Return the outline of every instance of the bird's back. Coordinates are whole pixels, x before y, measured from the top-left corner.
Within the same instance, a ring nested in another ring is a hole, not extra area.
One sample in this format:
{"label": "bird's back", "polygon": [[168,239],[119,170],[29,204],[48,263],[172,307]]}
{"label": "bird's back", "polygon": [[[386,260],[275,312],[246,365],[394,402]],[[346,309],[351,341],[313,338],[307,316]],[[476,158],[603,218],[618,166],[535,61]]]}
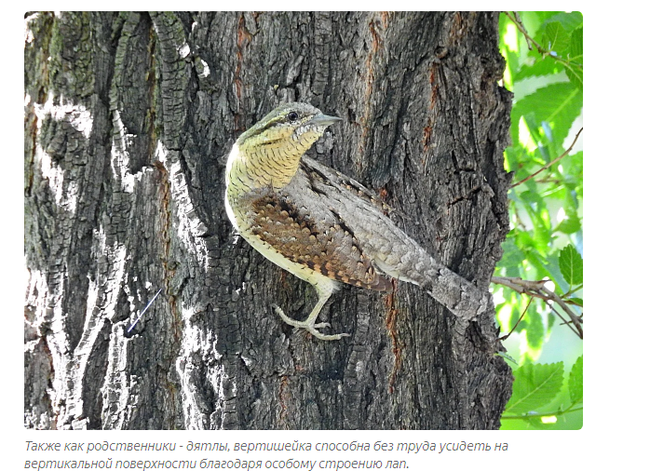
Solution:
{"label": "bird's back", "polygon": [[[420,285],[424,280],[423,273],[440,267],[422,247],[399,228],[386,214],[389,209],[375,194],[354,180],[309,158],[303,157],[298,173],[284,190],[291,197],[301,200],[305,198],[318,199],[324,211],[334,212],[357,242],[362,252],[372,263],[378,271],[388,276]],[[310,195],[305,195],[306,190]]]}

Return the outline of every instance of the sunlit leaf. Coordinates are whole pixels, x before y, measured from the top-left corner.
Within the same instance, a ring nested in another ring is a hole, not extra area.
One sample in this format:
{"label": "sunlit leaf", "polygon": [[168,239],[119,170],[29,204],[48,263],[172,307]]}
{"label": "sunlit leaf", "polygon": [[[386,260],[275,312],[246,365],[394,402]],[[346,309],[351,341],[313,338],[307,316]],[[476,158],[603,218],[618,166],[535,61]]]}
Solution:
{"label": "sunlit leaf", "polygon": [[570,372],[568,382],[569,392],[572,402],[576,403],[582,401],[583,397],[583,356],[580,356],[576,361],[573,366]]}
{"label": "sunlit leaf", "polygon": [[550,404],[559,392],[563,382],[564,366],[562,362],[548,364],[538,364],[528,363],[522,366],[513,372],[515,380],[513,386],[513,392],[511,397],[506,406],[507,413],[527,413],[533,411],[539,410]]}
{"label": "sunlit leaf", "polygon": [[569,287],[569,283],[567,282],[562,274],[559,264],[559,251],[555,251],[547,257],[546,262],[546,272],[548,276],[553,282],[556,286],[556,292],[564,292],[568,291]]}
{"label": "sunlit leaf", "polygon": [[581,256],[573,245],[567,245],[560,253],[559,260],[559,264],[562,275],[567,282],[572,285],[577,285],[583,282],[583,261]]}
{"label": "sunlit leaf", "polygon": [[545,15],[545,19],[542,25],[543,29],[547,25],[551,23],[556,22],[560,23],[567,32],[570,32],[583,25],[583,17],[581,12],[576,11],[572,12],[553,12],[549,15]]}
{"label": "sunlit leaf", "polygon": [[557,231],[562,232],[566,234],[571,234],[576,232],[580,230],[581,226],[581,221],[576,215],[572,215],[562,221],[556,228]]}
{"label": "sunlit leaf", "polygon": [[[582,91],[578,89],[570,82],[560,82],[543,87],[517,101],[513,107],[512,116],[512,123],[518,122],[521,115],[534,116],[538,123],[545,121],[551,123],[556,141],[563,143],[568,134],[569,130],[575,119],[579,116],[583,106]],[[518,129],[514,125],[512,129],[513,137],[513,142],[519,142]]]}
{"label": "sunlit leaf", "polygon": [[531,65],[526,64],[522,65],[515,77],[516,80],[520,80],[531,77],[547,76],[551,76],[559,73],[562,69],[561,65],[551,57],[547,57],[536,61]]}
{"label": "sunlit leaf", "polygon": [[582,89],[583,85],[583,28],[581,27],[576,29],[572,32],[570,45],[567,59],[569,60],[570,64],[565,66],[567,74],[572,83],[573,83]]}
{"label": "sunlit leaf", "polygon": [[518,364],[516,360],[505,352],[498,352],[495,354],[509,361],[514,365],[516,366]]}
{"label": "sunlit leaf", "polygon": [[583,307],[583,300],[582,298],[572,297],[567,300],[570,301],[575,304],[581,307]]}
{"label": "sunlit leaf", "polygon": [[[513,186],[508,193],[510,204],[509,219],[511,230],[503,247],[504,253],[496,271],[499,276],[519,277],[529,280],[550,279],[546,287],[560,294],[581,296],[582,280],[582,238],[583,153],[575,148],[556,163],[548,165],[566,151],[576,131],[571,129],[582,113],[583,57],[583,20],[581,12],[517,12],[530,41],[504,14],[500,20],[501,50],[507,60],[505,86],[515,92],[511,121],[512,145],[505,150],[504,167],[514,173]],[[559,305],[534,299],[514,332],[520,334],[518,352],[523,366],[516,371],[513,394],[504,414],[509,420],[502,423],[524,428],[553,429],[567,428],[567,414],[562,413],[570,398],[573,404],[582,399],[582,357],[573,365],[568,383],[563,382],[564,367],[562,363],[547,365],[536,364],[553,329],[566,329],[563,320],[550,310]],[[510,332],[532,298],[502,287],[498,318],[502,331]],[[583,303],[581,297],[564,298],[580,315]],[[580,428],[582,411],[570,412],[580,419],[571,418],[569,428]],[[506,34],[509,47],[504,43]]]}
{"label": "sunlit leaf", "polygon": [[528,310],[526,315],[527,319],[526,332],[526,339],[529,347],[533,350],[540,350],[543,344],[545,334],[545,330],[541,315],[534,309],[532,303],[531,306]]}
{"label": "sunlit leaf", "polygon": [[570,42],[570,36],[560,22],[554,21],[546,24],[543,40],[542,47],[556,55],[564,55],[565,51],[569,48]]}
{"label": "sunlit leaf", "polygon": [[[505,268],[520,268],[522,263],[525,258],[525,254],[517,247],[513,239],[509,237],[507,238],[502,247],[503,247],[504,254],[498,264],[498,267]],[[508,275],[511,276],[516,276],[514,275]]]}

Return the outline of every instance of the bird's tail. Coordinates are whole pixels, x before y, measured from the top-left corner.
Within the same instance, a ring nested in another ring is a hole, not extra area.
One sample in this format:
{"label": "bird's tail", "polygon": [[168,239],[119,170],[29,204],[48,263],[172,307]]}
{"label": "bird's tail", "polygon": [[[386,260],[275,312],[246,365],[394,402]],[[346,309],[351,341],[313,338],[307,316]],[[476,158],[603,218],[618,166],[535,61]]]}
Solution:
{"label": "bird's tail", "polygon": [[405,235],[398,247],[394,247],[392,254],[384,261],[375,259],[380,269],[393,277],[419,286],[426,291],[429,295],[442,304],[456,316],[466,320],[471,320],[487,310],[490,305],[490,293],[480,289],[474,284],[438,262],[413,240]]}

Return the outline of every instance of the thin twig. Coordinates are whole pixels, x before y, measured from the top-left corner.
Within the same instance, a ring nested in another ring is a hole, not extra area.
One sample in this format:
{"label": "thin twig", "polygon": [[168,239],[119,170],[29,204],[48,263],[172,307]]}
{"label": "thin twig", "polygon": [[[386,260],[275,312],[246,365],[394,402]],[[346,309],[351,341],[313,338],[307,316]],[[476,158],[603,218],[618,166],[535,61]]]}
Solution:
{"label": "thin twig", "polygon": [[539,51],[540,47],[528,34],[523,25],[523,21],[520,16],[518,12],[514,11],[513,13],[515,17],[515,20],[510,16],[508,12],[505,12],[506,16],[518,27],[524,36],[528,46],[529,50],[533,50],[533,42]]}
{"label": "thin twig", "polygon": [[579,337],[583,339],[582,321],[564,301],[560,296],[544,287],[541,289],[556,303],[562,307],[563,311],[567,313],[570,317],[573,325],[577,329]]}
{"label": "thin twig", "polygon": [[[492,277],[492,282],[498,284],[505,286],[521,294],[525,294],[531,297],[542,299],[557,316],[570,327],[577,336],[582,339],[584,334],[582,327],[582,321],[562,298],[554,292],[544,286],[548,280],[537,280],[533,281],[512,277],[496,277]],[[565,313],[571,318],[570,322],[564,319],[551,303],[555,303],[560,306]]]}
{"label": "thin twig", "polygon": [[513,188],[527,181],[536,176],[540,173],[546,170],[563,158],[570,153],[577,141],[580,135],[583,130],[582,126],[575,136],[573,141],[567,150],[561,154],[561,155],[532,174],[516,183],[512,184],[510,188]]}
{"label": "thin twig", "polygon": [[527,43],[530,51],[534,48],[530,44],[534,45],[535,49],[543,56],[549,53],[537,43],[529,34],[524,26],[522,21],[517,12],[513,12],[515,17],[508,12],[504,12],[507,17],[511,20],[523,35]]}
{"label": "thin twig", "polygon": [[[565,325],[575,333],[578,337],[582,339],[583,338],[582,333],[582,331],[579,331],[574,327],[575,325],[572,321],[566,320],[555,307],[551,304],[547,302],[547,306],[553,311],[558,318],[562,321],[562,325]],[[570,317],[572,317],[571,314]]]}
{"label": "thin twig", "polygon": [[533,297],[529,297],[528,303],[526,307],[521,315],[509,333],[499,338],[499,341],[505,341],[515,330],[524,317],[531,303],[532,303]]}

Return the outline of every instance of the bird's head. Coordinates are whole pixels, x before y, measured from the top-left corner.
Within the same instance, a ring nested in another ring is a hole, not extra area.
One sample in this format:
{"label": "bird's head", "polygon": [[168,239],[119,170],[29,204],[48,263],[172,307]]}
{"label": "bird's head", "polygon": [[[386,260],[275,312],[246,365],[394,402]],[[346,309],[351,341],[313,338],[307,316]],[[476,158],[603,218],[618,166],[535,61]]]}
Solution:
{"label": "bird's head", "polygon": [[321,137],[328,126],[342,119],[341,118],[325,115],[318,109],[306,103],[286,103],[277,107],[239,137],[237,141],[241,151],[255,151],[270,152],[274,151],[284,154],[301,156]]}
{"label": "bird's head", "polygon": [[303,103],[287,103],[277,107],[239,137],[230,153],[226,169],[227,181],[231,193],[238,192],[242,193],[251,189],[264,187],[281,188],[289,183],[297,171],[302,156],[323,134],[328,126],[340,120],[340,118],[326,115],[311,105]]}

